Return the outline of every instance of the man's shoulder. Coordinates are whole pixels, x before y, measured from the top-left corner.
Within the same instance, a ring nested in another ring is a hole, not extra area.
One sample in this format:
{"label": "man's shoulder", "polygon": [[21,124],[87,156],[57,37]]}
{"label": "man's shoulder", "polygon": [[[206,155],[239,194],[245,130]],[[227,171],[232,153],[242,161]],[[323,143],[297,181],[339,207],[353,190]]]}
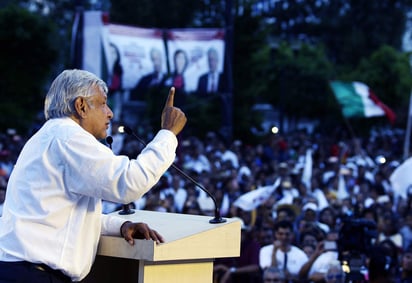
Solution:
{"label": "man's shoulder", "polygon": [[52,136],[54,140],[58,140],[65,141],[73,139],[83,138],[87,137],[93,139],[92,135],[86,131],[78,124],[72,119],[68,117],[62,118],[54,118],[47,121],[42,128],[43,135],[48,135]]}
{"label": "man's shoulder", "polygon": [[274,245],[272,244],[268,245],[263,246],[260,248],[261,252],[273,251],[273,249]]}
{"label": "man's shoulder", "polygon": [[293,255],[300,256],[305,255],[307,257],[306,253],[300,248],[296,246],[292,245],[291,248],[291,252]]}

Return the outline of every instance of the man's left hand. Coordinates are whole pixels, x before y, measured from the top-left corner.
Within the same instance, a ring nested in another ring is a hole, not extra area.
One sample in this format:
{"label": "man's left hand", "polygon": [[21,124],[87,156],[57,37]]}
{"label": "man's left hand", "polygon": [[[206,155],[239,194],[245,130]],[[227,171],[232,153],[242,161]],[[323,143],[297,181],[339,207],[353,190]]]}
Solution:
{"label": "man's left hand", "polygon": [[124,223],[123,223],[121,227],[121,234],[124,238],[125,240],[129,242],[129,244],[134,245],[134,239],[142,239],[151,240],[155,241],[157,244],[165,242],[162,236],[155,230],[151,229],[146,223],[135,223],[128,221]]}

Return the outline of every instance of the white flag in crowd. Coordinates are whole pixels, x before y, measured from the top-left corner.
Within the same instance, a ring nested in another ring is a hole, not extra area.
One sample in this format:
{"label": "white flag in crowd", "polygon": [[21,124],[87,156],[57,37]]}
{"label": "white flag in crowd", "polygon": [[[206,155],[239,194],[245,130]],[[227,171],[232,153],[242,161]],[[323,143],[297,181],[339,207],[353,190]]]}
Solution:
{"label": "white flag in crowd", "polygon": [[280,183],[280,178],[278,178],[273,185],[266,186],[260,187],[256,189],[246,193],[242,195],[237,199],[234,201],[233,205],[240,208],[245,211],[249,211],[253,210],[263,203],[267,200],[269,199],[269,198],[279,185]]}
{"label": "white flag in crowd", "polygon": [[305,162],[302,175],[302,181],[306,186],[308,191],[311,191],[311,187],[312,169],[313,164],[312,155],[312,149],[307,149],[305,158]]}
{"label": "white flag in crowd", "polygon": [[408,159],[401,164],[401,165],[396,168],[390,177],[390,180],[393,190],[397,196],[400,196],[406,199],[407,197],[409,187],[412,186],[412,174],[411,176],[412,168],[412,158],[408,158]]}

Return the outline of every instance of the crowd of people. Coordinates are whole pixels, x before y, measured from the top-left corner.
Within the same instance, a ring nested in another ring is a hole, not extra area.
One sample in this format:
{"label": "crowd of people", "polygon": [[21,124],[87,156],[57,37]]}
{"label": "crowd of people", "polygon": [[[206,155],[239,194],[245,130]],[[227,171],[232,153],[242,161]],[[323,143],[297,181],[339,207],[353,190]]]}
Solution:
{"label": "crowd of people", "polygon": [[[239,140],[228,142],[212,131],[202,138],[180,134],[175,164],[201,184],[215,197],[222,217],[238,217],[242,223],[241,255],[237,258],[216,259],[214,277],[215,283],[256,282],[343,282],[351,276],[354,282],[412,282],[412,192],[398,192],[391,185],[390,176],[402,162],[402,152],[404,137],[402,131],[386,130],[373,130],[368,137],[355,139],[344,135],[342,129],[327,135],[310,133],[304,130],[284,134],[270,135],[261,143],[254,145],[246,144]],[[214,215],[214,203],[207,194],[173,168],[169,168],[152,189],[139,200],[129,203],[103,202],[103,213],[108,214],[127,206],[132,208],[166,212],[205,215]],[[8,180],[18,155],[25,141],[24,137],[13,131],[0,135],[0,202],[3,202]],[[134,137],[117,132],[117,124],[112,123],[112,150],[117,154],[134,158],[145,146]],[[268,194],[252,199],[246,204],[248,194],[261,188],[270,188]],[[349,245],[342,249],[343,238],[354,236],[354,241],[361,241],[359,249]],[[351,224],[355,232],[346,235],[342,235],[342,226]],[[142,139],[151,139],[153,133],[147,133]],[[365,234],[356,234],[366,230]]]}

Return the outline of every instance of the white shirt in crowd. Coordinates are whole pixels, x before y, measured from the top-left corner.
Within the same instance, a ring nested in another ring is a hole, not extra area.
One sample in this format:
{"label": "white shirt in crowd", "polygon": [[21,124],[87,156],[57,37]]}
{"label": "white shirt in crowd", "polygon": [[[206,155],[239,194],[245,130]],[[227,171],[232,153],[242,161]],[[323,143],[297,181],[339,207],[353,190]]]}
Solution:
{"label": "white shirt in crowd", "polygon": [[[290,249],[287,253],[287,260],[286,267],[290,274],[294,275],[298,275],[301,268],[308,260],[308,256],[301,249],[297,247],[292,245]],[[259,259],[259,263],[262,270],[272,265],[272,260],[273,250],[274,244],[263,246],[260,250]],[[276,254],[276,259],[278,268],[283,269],[285,262],[285,253],[279,249],[277,249]]]}

